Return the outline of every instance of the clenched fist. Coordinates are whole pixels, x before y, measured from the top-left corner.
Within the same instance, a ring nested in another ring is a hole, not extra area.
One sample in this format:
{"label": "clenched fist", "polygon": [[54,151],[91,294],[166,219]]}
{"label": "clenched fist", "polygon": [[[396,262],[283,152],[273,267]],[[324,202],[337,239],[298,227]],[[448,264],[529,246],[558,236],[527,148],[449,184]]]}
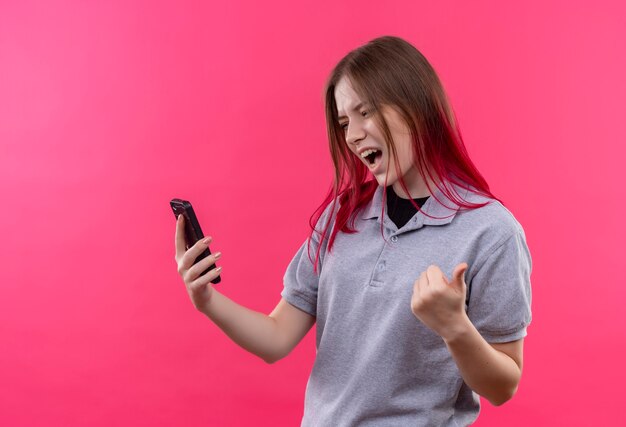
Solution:
{"label": "clenched fist", "polygon": [[416,317],[445,340],[453,336],[458,327],[463,324],[466,319],[465,303],[467,288],[464,278],[464,274],[468,267],[467,263],[461,263],[455,267],[451,281],[449,281],[439,267],[431,264],[419,277],[414,283],[413,293],[411,301],[411,310]]}

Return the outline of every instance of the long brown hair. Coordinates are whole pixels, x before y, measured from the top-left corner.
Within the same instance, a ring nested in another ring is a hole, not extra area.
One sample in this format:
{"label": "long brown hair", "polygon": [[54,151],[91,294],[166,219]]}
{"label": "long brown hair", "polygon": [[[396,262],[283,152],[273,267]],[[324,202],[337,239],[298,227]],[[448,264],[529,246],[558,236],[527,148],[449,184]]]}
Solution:
{"label": "long brown hair", "polygon": [[[314,240],[319,241],[313,269],[317,272],[320,250],[329,228],[337,200],[339,207],[327,248],[330,253],[338,231],[350,234],[355,233],[354,222],[358,214],[372,198],[378,184],[376,180],[367,180],[370,176],[368,169],[347,146],[344,133],[339,123],[334,89],[344,75],[361,99],[373,107],[375,121],[383,133],[388,152],[393,153],[400,184],[408,196],[409,192],[399,170],[397,154],[388,125],[380,111],[382,105],[391,106],[399,113],[411,132],[415,165],[434,198],[434,193],[425,177],[429,177],[446,197],[461,208],[473,210],[489,203],[473,204],[463,200],[453,187],[447,188],[447,183],[453,183],[460,187],[499,201],[490,191],[488,184],[471,161],[465,147],[452,109],[436,72],[424,56],[412,45],[399,37],[383,36],[372,40],[347,54],[332,70],[325,87],[325,110],[330,152],[333,160],[335,174],[333,186],[320,206],[310,218],[311,239],[316,232],[322,237]],[[332,202],[323,231],[316,230],[315,225]],[[430,216],[424,211],[409,197],[412,204],[425,215]],[[386,187],[383,191],[383,216],[386,196]],[[381,233],[384,239],[383,225],[381,220]]]}

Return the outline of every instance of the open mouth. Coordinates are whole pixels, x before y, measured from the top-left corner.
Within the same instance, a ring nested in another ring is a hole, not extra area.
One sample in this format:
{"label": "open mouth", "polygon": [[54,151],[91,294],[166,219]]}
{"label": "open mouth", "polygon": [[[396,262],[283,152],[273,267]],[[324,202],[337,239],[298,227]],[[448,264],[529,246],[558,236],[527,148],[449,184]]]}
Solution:
{"label": "open mouth", "polygon": [[376,167],[379,163],[382,157],[382,151],[378,150],[377,151],[365,157],[369,165],[370,169],[372,169]]}

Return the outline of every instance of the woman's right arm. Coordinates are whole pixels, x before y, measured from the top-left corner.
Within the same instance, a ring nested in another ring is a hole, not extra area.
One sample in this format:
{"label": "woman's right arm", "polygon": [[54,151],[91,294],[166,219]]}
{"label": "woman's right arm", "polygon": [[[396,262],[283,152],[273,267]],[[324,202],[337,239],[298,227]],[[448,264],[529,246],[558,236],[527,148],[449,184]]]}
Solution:
{"label": "woman's right arm", "polygon": [[213,254],[194,265],[195,258],[206,249],[207,244],[201,240],[187,250],[184,238],[184,218],[181,214],[177,220],[176,237],[176,259],[179,273],[183,279],[190,297],[196,309],[205,314],[237,344],[246,350],[258,356],[268,363],[273,363],[288,355],[291,351],[302,339],[315,323],[315,317],[298,309],[282,299],[269,316],[249,309],[236,303],[214,289],[210,282],[220,273],[216,268],[201,276],[199,275],[217,260]]}
{"label": "woman's right arm", "polygon": [[238,345],[248,351],[258,356],[268,363],[273,363],[288,355],[292,350],[302,339],[315,323],[314,317],[296,308],[281,298],[280,302],[269,316],[249,309],[236,303],[222,294],[214,290],[210,300],[203,312],[208,317]]}

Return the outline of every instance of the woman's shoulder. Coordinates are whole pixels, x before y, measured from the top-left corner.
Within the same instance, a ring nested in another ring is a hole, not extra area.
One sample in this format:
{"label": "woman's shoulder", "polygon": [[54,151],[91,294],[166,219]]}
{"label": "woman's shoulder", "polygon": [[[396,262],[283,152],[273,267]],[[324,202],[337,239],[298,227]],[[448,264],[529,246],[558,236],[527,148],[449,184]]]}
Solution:
{"label": "woman's shoulder", "polygon": [[457,214],[459,220],[466,226],[491,234],[493,239],[500,241],[504,240],[516,234],[524,235],[524,229],[513,213],[498,200],[483,194],[470,191],[466,191],[463,199],[467,202],[473,204],[485,204],[483,206],[472,208],[461,208]]}

